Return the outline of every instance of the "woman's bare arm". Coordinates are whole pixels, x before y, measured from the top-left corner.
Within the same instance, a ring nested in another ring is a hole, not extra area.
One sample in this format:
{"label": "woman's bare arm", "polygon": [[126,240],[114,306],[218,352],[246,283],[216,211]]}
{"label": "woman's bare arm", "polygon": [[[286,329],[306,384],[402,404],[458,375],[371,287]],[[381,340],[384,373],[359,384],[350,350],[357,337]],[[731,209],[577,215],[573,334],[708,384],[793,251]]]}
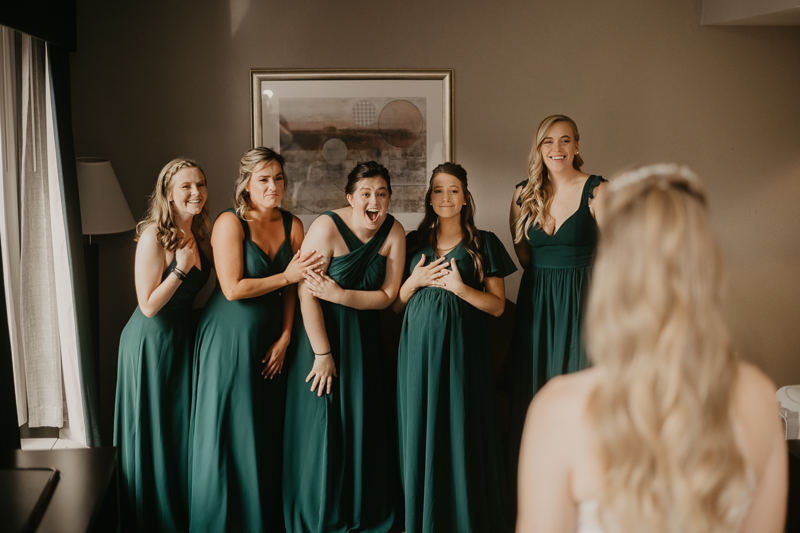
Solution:
{"label": "woman's bare arm", "polygon": [[221,289],[226,298],[231,301],[260,296],[297,282],[302,278],[302,273],[305,269],[312,268],[320,261],[313,251],[301,255],[296,253],[289,265],[283,272],[263,278],[243,278],[244,265],[243,260],[243,249],[244,231],[238,218],[232,212],[221,213],[216,222],[212,236],[212,244],[214,251],[216,270]]}
{"label": "woman's bare arm", "polygon": [[[135,259],[135,285],[139,309],[146,317],[152,317],[169,301],[183,281],[175,275],[168,275],[162,282],[162,276],[167,264],[167,253],[162,247],[153,224],[144,230],[137,243]],[[196,244],[193,238],[185,243],[183,248],[176,250],[176,267],[186,274],[195,262]]]}

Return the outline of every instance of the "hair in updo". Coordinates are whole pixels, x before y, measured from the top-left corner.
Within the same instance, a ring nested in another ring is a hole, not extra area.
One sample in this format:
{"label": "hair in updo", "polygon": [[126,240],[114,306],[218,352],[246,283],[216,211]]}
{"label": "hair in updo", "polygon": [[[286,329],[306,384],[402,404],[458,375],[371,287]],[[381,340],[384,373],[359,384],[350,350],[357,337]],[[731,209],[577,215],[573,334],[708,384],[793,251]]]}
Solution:
{"label": "hair in updo", "polygon": [[[250,200],[250,195],[247,189],[250,178],[255,168],[259,163],[264,162],[268,163],[275,161],[280,164],[282,173],[284,171],[285,161],[284,157],[270,148],[264,147],[257,147],[245,152],[240,162],[239,171],[239,176],[235,184],[234,205],[237,214],[242,218],[246,218],[246,213],[251,209]],[[288,184],[288,180],[284,174],[284,193]]]}
{"label": "hair in updo", "polygon": [[461,182],[465,203],[460,212],[460,219],[463,230],[463,237],[462,242],[473,262],[474,269],[480,281],[484,281],[484,261],[481,238],[481,234],[474,222],[475,205],[471,194],[468,189],[467,171],[461,165],[450,162],[445,162],[433,169],[425,199],[425,215],[417,230],[418,236],[417,242],[411,247],[410,252],[416,251],[425,244],[429,243],[435,252],[437,248],[439,218],[432,206],[431,199],[433,191],[433,179],[440,174],[447,174],[455,177]]}
{"label": "hair in updo", "polygon": [[384,166],[374,161],[359,162],[354,169],[349,174],[347,184],[345,190],[346,194],[350,195],[354,194],[358,182],[367,178],[380,177],[384,179],[390,196],[392,195],[392,191],[389,172]]}

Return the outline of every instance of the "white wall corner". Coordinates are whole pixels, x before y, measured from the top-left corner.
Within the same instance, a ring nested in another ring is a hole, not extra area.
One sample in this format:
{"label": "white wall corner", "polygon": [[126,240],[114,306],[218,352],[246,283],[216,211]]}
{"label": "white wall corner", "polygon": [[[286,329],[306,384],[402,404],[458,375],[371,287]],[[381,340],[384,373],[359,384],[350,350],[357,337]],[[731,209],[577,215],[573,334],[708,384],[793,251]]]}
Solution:
{"label": "white wall corner", "polygon": [[703,0],[701,21],[702,25],[761,26],[773,25],[778,26],[785,26],[800,25],[800,0]]}

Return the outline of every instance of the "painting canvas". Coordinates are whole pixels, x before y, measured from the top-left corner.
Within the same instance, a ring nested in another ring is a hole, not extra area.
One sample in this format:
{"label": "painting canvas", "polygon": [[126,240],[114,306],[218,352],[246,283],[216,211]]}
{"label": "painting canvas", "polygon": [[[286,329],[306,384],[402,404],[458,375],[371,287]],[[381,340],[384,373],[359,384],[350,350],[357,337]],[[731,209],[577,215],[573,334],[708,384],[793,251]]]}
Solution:
{"label": "painting canvas", "polygon": [[[417,223],[424,211],[424,197],[432,168],[452,158],[450,78],[445,86],[443,79],[391,79],[382,71],[377,79],[316,79],[305,71],[302,79],[286,79],[288,70],[276,79],[274,71],[261,71],[261,77],[254,79],[253,145],[273,147],[286,158],[285,171],[289,181],[284,206],[302,218],[313,218],[324,211],[346,206],[345,189],[348,174],[359,161],[376,160],[388,168],[393,191],[391,210],[405,225]],[[352,71],[332,71],[326,75],[338,73],[348,77],[355,75]],[[415,71],[400,71],[406,75]]]}

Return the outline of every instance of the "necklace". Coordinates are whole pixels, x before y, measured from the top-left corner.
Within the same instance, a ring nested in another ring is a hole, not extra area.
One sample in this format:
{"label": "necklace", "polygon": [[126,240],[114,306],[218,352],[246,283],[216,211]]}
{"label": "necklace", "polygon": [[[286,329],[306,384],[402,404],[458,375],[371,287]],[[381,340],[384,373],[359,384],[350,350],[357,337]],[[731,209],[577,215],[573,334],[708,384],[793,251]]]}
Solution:
{"label": "necklace", "polygon": [[440,245],[437,241],[436,249],[436,253],[438,257],[442,257],[448,253],[456,248],[462,241],[462,239],[457,240],[452,246],[447,247]]}

